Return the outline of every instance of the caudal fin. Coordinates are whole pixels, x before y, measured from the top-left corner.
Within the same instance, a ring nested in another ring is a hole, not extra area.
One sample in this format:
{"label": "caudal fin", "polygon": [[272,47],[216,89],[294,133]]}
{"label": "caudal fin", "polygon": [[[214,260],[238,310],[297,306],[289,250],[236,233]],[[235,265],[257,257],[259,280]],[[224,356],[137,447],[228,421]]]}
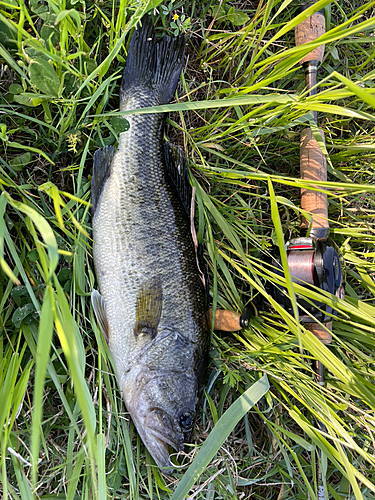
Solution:
{"label": "caudal fin", "polygon": [[165,36],[159,40],[155,38],[155,33],[152,21],[150,16],[146,15],[141,20],[142,26],[138,26],[134,32],[130,43],[120,91],[120,97],[121,101],[126,98],[127,93],[136,87],[140,88],[144,87],[150,90],[158,96],[158,104],[163,104],[168,103],[172,100],[181,73],[184,55],[185,45],[185,38],[182,34],[176,37]]}

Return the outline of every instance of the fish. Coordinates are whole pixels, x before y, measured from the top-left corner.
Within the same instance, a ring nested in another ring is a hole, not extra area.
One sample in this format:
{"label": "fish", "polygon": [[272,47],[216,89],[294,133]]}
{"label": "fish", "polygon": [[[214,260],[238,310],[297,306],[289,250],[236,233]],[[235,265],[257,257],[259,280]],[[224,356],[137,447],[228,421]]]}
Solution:
{"label": "fish", "polygon": [[[127,409],[143,442],[158,466],[170,474],[174,469],[171,459],[170,447],[179,453],[190,438],[205,379],[209,342],[206,315],[206,294],[201,278],[191,226],[192,188],[189,181],[185,157],[177,149],[164,141],[164,114],[128,114],[129,129],[119,135],[117,149],[110,145],[98,150],[94,154],[91,190],[92,204],[93,256],[99,290],[93,290],[91,300],[97,321],[107,341],[113,360],[119,386]],[[181,74],[186,42],[184,36],[156,38],[152,20],[149,16],[143,18],[131,37],[120,90],[120,110],[124,111],[165,104],[172,100]]]}

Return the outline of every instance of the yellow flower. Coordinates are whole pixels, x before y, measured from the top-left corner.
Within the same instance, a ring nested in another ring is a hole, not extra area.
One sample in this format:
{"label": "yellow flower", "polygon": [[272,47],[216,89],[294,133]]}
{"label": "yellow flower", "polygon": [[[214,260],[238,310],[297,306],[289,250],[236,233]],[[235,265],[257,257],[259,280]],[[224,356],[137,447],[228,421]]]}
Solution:
{"label": "yellow flower", "polygon": [[173,18],[174,20],[174,21],[178,20],[179,17],[178,14],[174,14]]}

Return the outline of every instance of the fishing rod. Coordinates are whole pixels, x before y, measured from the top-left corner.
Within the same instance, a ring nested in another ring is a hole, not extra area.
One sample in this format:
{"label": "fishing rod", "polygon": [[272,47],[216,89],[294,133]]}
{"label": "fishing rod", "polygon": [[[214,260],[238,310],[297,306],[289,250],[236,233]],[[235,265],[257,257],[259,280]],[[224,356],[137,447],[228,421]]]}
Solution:
{"label": "fishing rod", "polygon": [[[327,195],[321,189],[321,182],[327,181],[327,171],[326,158],[316,138],[323,144],[325,140],[323,130],[318,128],[318,117],[316,111],[312,111],[312,126],[306,128],[301,132],[300,151],[300,176],[302,180],[311,182],[313,189],[301,188],[301,207],[304,214],[309,214],[309,218],[303,217],[301,226],[300,237],[288,241],[286,245],[288,266],[293,282],[311,288],[316,287],[344,299],[344,276],[339,254],[329,236],[329,227]],[[297,297],[300,322],[324,344],[329,345],[332,339],[332,317],[336,314],[330,305],[317,301],[309,301]],[[322,11],[318,11],[301,22],[295,29],[295,42],[297,46],[314,41],[325,33],[325,18]],[[304,70],[306,88],[310,97],[317,93],[317,77],[318,67],[324,56],[324,45],[320,45],[301,59],[300,63]],[[246,307],[242,314],[229,311],[216,310],[214,329],[235,331],[247,326],[251,315],[251,309]],[[286,287],[271,284],[268,286],[271,296],[293,316],[293,308]],[[324,486],[325,480],[320,465],[317,472],[318,490],[318,500],[327,499]],[[318,359],[315,363],[315,373],[318,384],[324,387],[324,366]],[[274,263],[280,275],[284,275],[279,252],[275,248]],[[315,3],[311,2],[298,7],[297,15],[303,12]],[[322,421],[317,420],[318,429],[324,433],[327,429]],[[319,456],[320,462],[322,457],[320,451]]]}
{"label": "fishing rod", "polygon": [[[343,294],[342,275],[339,256],[335,250],[326,244],[329,233],[328,206],[327,196],[324,192],[301,189],[301,208],[311,214],[312,219],[310,232],[311,244],[312,248],[303,252],[296,250],[297,262],[301,260],[306,263],[307,251],[310,255],[318,245],[322,246],[319,266],[326,276],[333,276],[333,284],[338,290],[330,289],[331,293]],[[327,180],[327,173],[326,158],[319,145],[314,135],[313,130],[309,127],[302,130],[300,146],[300,175],[301,179],[318,182]],[[295,42],[297,46],[314,41],[325,33],[325,19],[323,11],[318,11],[295,27]],[[322,63],[325,46],[321,45],[304,57],[300,62],[305,72],[305,84],[310,96],[316,95],[318,64]],[[304,326],[311,332],[324,344],[329,345],[332,340],[332,321],[329,320],[322,325],[315,322],[309,322]],[[326,500],[325,485],[326,480],[320,463],[317,468],[318,500]],[[315,366],[315,373],[318,384],[324,387],[324,365],[316,359]],[[325,143],[324,133],[322,129],[318,129],[318,120],[317,111],[313,111],[313,118],[318,132]],[[326,425],[318,418],[317,423],[320,432],[326,432]],[[302,223],[302,231],[307,232],[310,224],[305,218]],[[312,4],[306,4],[299,7],[297,14],[302,12]],[[327,254],[326,266],[324,266],[324,254]],[[322,458],[321,452],[319,452],[319,462]]]}
{"label": "fishing rod", "polygon": [[[322,129],[318,128],[318,120],[317,111],[312,111],[312,125],[302,130],[300,144],[300,179],[313,183],[314,189],[301,188],[301,209],[310,215],[311,221],[303,217],[301,228],[301,237],[289,241],[286,246],[287,250],[288,266],[294,282],[307,285],[313,285],[342,299],[344,298],[344,277],[339,255],[329,238],[329,227],[327,195],[319,189],[320,183],[327,180],[327,171],[326,158],[318,142],[325,143],[324,133]],[[325,345],[330,345],[332,338],[332,316],[336,313],[331,307],[323,303],[316,303],[312,305],[302,299],[298,302],[309,314],[301,313],[299,319],[310,332]],[[323,11],[317,11],[295,27],[295,42],[297,46],[314,41],[325,33],[325,19]],[[318,67],[324,56],[324,45],[320,45],[301,59],[300,64],[303,68],[305,73],[305,85],[310,97],[317,94],[317,79]],[[320,464],[317,466],[318,500],[323,500],[327,498],[325,488],[326,481]],[[316,359],[315,366],[315,376],[319,385],[324,387],[324,365]],[[293,313],[289,299],[285,300],[285,289],[280,295],[280,289],[274,287],[275,298],[284,301],[285,307]],[[303,12],[315,3],[311,2],[298,7],[297,15]],[[318,428],[322,433],[326,432],[325,423],[317,419]],[[321,463],[322,455],[319,451],[319,460]]]}

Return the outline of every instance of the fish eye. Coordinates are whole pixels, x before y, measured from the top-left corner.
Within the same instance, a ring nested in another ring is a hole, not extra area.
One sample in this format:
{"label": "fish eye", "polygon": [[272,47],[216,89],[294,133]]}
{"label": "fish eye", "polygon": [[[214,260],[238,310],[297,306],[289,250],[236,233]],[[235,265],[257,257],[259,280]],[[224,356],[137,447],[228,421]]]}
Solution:
{"label": "fish eye", "polygon": [[191,412],[189,411],[184,411],[179,418],[179,422],[181,427],[184,431],[188,431],[192,428],[193,422],[193,416]]}

